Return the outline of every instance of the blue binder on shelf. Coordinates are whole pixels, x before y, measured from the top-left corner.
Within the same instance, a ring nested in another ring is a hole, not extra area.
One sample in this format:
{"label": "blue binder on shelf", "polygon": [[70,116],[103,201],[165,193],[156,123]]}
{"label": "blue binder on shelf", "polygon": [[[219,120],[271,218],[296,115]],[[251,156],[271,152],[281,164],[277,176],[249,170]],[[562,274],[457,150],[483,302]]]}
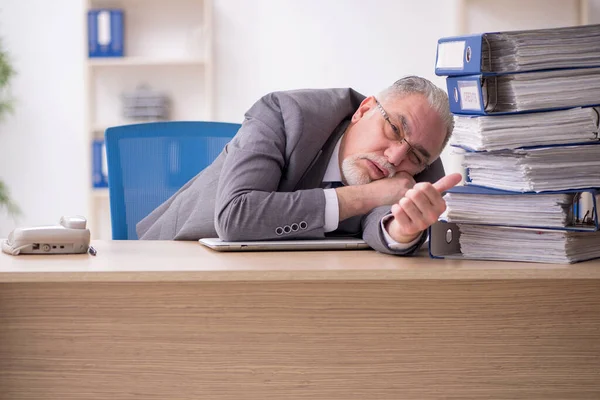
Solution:
{"label": "blue binder on shelf", "polygon": [[107,9],[101,8],[99,9],[93,9],[88,11],[87,27],[88,31],[88,58],[105,57],[124,57],[124,13],[122,9]]}
{"label": "blue binder on shelf", "polygon": [[106,155],[106,149],[105,145],[104,140],[97,139],[92,142],[92,184],[93,188],[104,188],[108,187],[108,175]]}

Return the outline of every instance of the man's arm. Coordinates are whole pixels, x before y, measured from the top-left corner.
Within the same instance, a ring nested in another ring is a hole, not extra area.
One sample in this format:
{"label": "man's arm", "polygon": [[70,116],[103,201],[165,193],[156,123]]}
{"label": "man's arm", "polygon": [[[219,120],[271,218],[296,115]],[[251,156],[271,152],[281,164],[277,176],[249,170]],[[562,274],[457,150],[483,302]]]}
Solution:
{"label": "man's arm", "polygon": [[[434,183],[424,182],[417,183],[399,202],[391,207],[387,206],[377,208],[363,218],[363,238],[374,249],[387,254],[410,255],[419,249],[427,238],[426,229],[436,221],[445,208],[445,203],[442,197],[442,192],[460,183],[461,177],[459,173],[446,176]],[[385,228],[390,236],[395,240],[401,243],[416,242],[412,247],[399,250],[392,249],[386,242],[381,225],[381,221],[385,216],[386,220]],[[413,209],[407,213],[407,209],[399,205],[411,203],[418,210],[412,215]],[[431,189],[436,193],[430,193]]]}
{"label": "man's arm", "polygon": [[346,186],[338,188],[336,190],[338,197],[340,221],[358,215],[364,215],[377,207],[384,205],[392,205],[399,201],[405,194],[410,189],[416,184],[413,177],[406,173],[400,172],[392,178],[387,178],[375,181],[364,185]]}
{"label": "man's arm", "polygon": [[381,226],[382,218],[390,214],[391,205],[397,203],[415,184],[413,177],[406,173],[400,172],[392,178],[381,179],[364,185],[346,186],[335,189],[338,197],[340,221],[358,215],[364,215],[361,221],[362,237],[373,249],[384,253],[401,255],[413,252],[422,242],[416,243],[411,246],[395,249],[389,246],[390,241],[386,238]]}
{"label": "man's arm", "polygon": [[[394,218],[391,212],[391,205],[400,203],[407,193],[421,192],[413,188],[420,188],[438,180],[444,176],[444,172],[441,160],[438,159],[423,173],[415,177],[421,183],[416,183],[409,175],[400,173],[393,178],[387,178],[361,186],[347,187],[337,189],[340,202],[340,218],[355,215],[364,214],[362,221],[363,239],[374,249],[384,253],[400,255],[413,254],[422,244],[426,238],[424,229],[412,231],[410,235],[399,236],[397,230],[387,231],[391,238],[402,244],[413,242],[411,246],[389,246],[390,241],[386,237],[382,227],[382,221],[385,217],[387,228]],[[456,179],[461,177],[450,178],[452,187],[456,184]],[[439,214],[435,214],[436,219]]]}
{"label": "man's arm", "polygon": [[426,239],[427,235],[423,232],[416,242],[411,247],[400,249],[394,249],[389,246],[382,229],[381,224],[382,219],[391,215],[390,210],[390,205],[386,206],[381,206],[376,208],[367,214],[365,216],[362,220],[363,238],[373,249],[385,254],[402,255],[411,255],[418,250]]}
{"label": "man's arm", "polygon": [[[293,192],[277,192],[283,174],[287,173],[286,154],[294,144],[289,142],[292,130],[301,131],[303,123],[300,112],[289,111],[295,104],[280,104],[291,99],[267,95],[250,109],[236,139],[229,144],[227,150],[228,154],[220,175],[217,190],[215,209],[215,227],[219,237],[225,240],[262,240],[288,238],[324,238],[325,197],[322,189],[301,190]],[[287,108],[284,113],[281,108]]]}
{"label": "man's arm", "polygon": [[437,221],[439,217],[446,209],[446,204],[442,196],[444,192],[458,184],[462,178],[460,174],[455,173],[446,176],[434,183],[424,182],[419,183],[409,190],[403,198],[391,207],[393,218],[387,223],[386,228],[391,237],[397,241],[402,243],[406,243],[413,240],[431,225]]}

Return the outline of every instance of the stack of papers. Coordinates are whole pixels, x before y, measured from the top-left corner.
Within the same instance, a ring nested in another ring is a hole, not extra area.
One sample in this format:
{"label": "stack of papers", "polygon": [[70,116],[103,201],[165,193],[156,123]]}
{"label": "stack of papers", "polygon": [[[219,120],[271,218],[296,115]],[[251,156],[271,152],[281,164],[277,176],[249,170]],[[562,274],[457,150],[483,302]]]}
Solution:
{"label": "stack of papers", "polygon": [[452,188],[444,196],[448,208],[430,230],[430,251],[433,257],[460,257],[474,259],[483,259],[569,263],[600,257],[600,233],[597,208],[600,183],[600,24],[560,28],[497,32],[443,38],[439,40],[436,62],[436,75],[446,75],[450,109],[454,114],[455,126],[450,144],[463,155],[463,165],[467,174],[467,186]]}
{"label": "stack of papers", "polygon": [[600,25],[586,25],[584,26],[491,33],[484,34],[482,53],[482,70],[492,72],[529,71],[554,68],[568,68],[600,65]]}
{"label": "stack of papers", "polygon": [[520,147],[578,143],[598,141],[598,128],[599,110],[595,108],[576,108],[560,111],[473,117],[474,116],[454,116],[455,125],[450,144],[454,146],[476,151],[490,151],[508,149],[514,149]]}
{"label": "stack of papers", "polygon": [[502,151],[494,153],[468,153],[464,154],[463,166],[468,169],[468,174],[471,184],[493,188],[521,192],[528,192],[553,191],[583,188],[600,187],[600,145],[595,143],[590,145],[577,145],[533,148]]}
{"label": "stack of papers", "polygon": [[574,107],[600,104],[600,98],[598,94],[600,90],[600,68],[585,68],[581,69],[570,69],[525,73],[520,73],[488,77],[484,77],[484,87],[487,93],[487,101],[486,110],[492,112],[518,112],[542,109],[569,108]]}
{"label": "stack of papers", "polygon": [[[444,213],[440,216],[440,220],[448,222],[461,223],[499,225],[509,225],[527,227],[544,227],[563,228],[573,224],[573,217],[572,206],[574,202],[575,193],[558,193],[531,195],[532,194],[504,195],[469,194],[450,192],[444,195],[447,207]],[[590,227],[591,231],[595,227]]]}
{"label": "stack of papers", "polygon": [[590,232],[580,232],[492,226],[474,225],[464,225],[459,225],[460,235],[459,241],[462,255],[467,258],[477,259],[557,263],[574,263],[600,257],[600,231]]}

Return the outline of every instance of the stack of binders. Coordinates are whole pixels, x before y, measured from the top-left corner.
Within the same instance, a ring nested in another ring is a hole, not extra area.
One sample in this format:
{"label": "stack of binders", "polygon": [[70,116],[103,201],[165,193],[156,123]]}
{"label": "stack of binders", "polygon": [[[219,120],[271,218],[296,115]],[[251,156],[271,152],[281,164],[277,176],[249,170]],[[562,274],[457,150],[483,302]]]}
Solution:
{"label": "stack of binders", "polygon": [[488,33],[439,39],[435,75],[446,76],[450,107],[455,119],[455,129],[450,144],[464,154],[463,165],[467,173],[466,185],[451,189],[445,196],[447,210],[430,229],[429,254],[435,258],[460,258],[555,263],[573,263],[600,257],[600,232],[596,205],[600,200],[600,143],[598,131],[600,116],[600,24],[573,27]]}

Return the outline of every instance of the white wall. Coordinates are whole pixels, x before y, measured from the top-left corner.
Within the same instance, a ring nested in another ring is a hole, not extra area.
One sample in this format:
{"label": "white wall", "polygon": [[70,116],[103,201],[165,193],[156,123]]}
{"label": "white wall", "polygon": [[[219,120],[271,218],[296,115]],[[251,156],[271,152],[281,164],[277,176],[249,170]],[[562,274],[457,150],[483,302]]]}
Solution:
{"label": "white wall", "polygon": [[436,43],[439,37],[454,33],[453,1],[423,0],[418,1],[380,0],[367,2],[359,0],[253,0],[216,0],[216,49],[218,84],[217,90],[221,95],[217,102],[218,118],[229,120],[240,120],[245,110],[262,95],[270,91],[306,87],[352,87],[366,94],[374,94],[405,74],[421,74],[443,85],[444,80],[434,75]]}
{"label": "white wall", "polygon": [[575,25],[579,24],[579,0],[504,0],[500,1],[494,0],[466,0],[466,17],[465,24],[467,33],[475,33],[487,31],[517,30],[524,29],[539,29]]}
{"label": "white wall", "polygon": [[[0,5],[0,37],[10,52],[17,72],[12,91],[16,99],[15,114],[0,123],[0,176],[8,185],[15,200],[25,213],[19,224],[55,224],[62,214],[87,213],[87,169],[84,164],[88,147],[84,133],[84,92],[83,81],[84,33],[83,2],[71,0],[1,0]],[[4,237],[14,228],[14,222],[0,211],[0,237]]]}
{"label": "white wall", "polygon": [[[257,98],[270,91],[306,87],[352,87],[365,94],[373,94],[405,74],[420,74],[444,88],[444,79],[434,75],[435,45],[439,37],[455,34],[458,30],[455,15],[457,1],[415,0],[214,0],[217,112],[217,120],[241,122],[244,113]],[[7,182],[16,201],[25,213],[19,225],[52,224],[63,214],[87,214],[88,178],[87,153],[89,144],[86,140],[84,76],[85,67],[84,0],[1,0],[0,5],[0,36],[12,53],[19,74],[14,83],[13,92],[18,101],[15,115],[0,124],[0,177]],[[538,26],[546,17],[550,6],[544,6],[544,13],[539,12],[540,1],[518,1],[517,13],[528,11],[530,21],[518,22]],[[16,226],[12,220],[0,214],[0,238]],[[555,1],[551,3],[553,24],[564,6],[570,9],[572,2]],[[456,170],[457,166],[446,153],[443,158],[448,170]],[[490,23],[480,20],[483,30],[494,30],[493,15],[489,15]]]}
{"label": "white wall", "polygon": [[[352,87],[365,95],[375,94],[404,75],[415,74],[423,76],[445,89],[445,79],[434,74],[437,41],[440,37],[456,34],[457,24],[454,15],[457,1],[421,0],[379,0],[375,1],[349,0],[340,1],[336,0],[215,0],[217,77],[217,119],[225,121],[241,122],[245,111],[261,96],[271,91],[300,88]],[[445,153],[442,158],[449,172],[458,171],[460,166]]]}

